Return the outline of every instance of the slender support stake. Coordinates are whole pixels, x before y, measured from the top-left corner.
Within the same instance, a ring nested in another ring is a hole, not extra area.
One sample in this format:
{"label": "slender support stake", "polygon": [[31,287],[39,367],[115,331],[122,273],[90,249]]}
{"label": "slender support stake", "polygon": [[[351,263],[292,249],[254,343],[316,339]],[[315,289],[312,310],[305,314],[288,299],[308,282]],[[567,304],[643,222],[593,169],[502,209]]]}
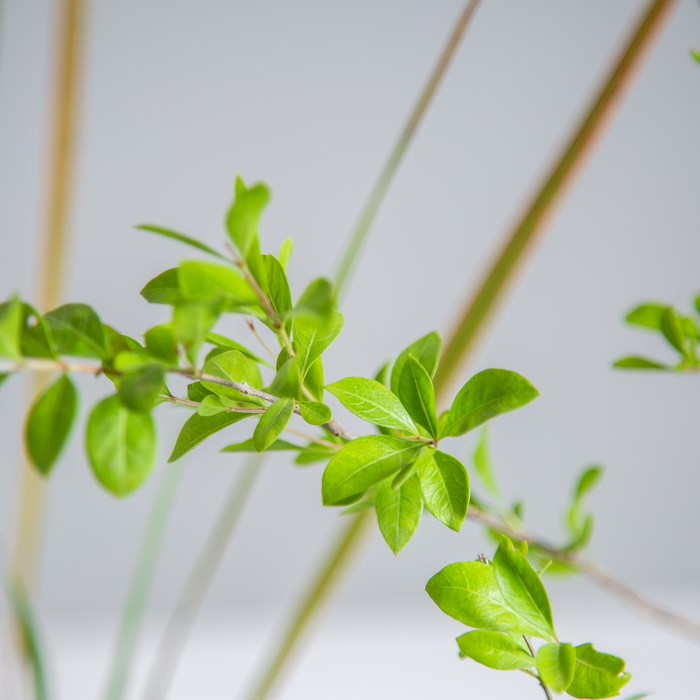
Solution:
{"label": "slender support stake", "polygon": [[197,562],[169,620],[148,679],[144,700],[162,700],[166,698],[186,642],[204,598],[238,520],[262,461],[262,455],[254,454],[248,458],[239,477],[235,481],[212,532]]}
{"label": "slender support stake", "polygon": [[417,127],[427,108],[456,50],[474,12],[479,4],[479,0],[469,0],[458,19],[440,58],[394,147],[367,201],[338,269],[335,294],[339,297],[357,258],[362,245],[392,179],[403,157]]}
{"label": "slender support stake", "polygon": [[361,537],[367,530],[372,514],[372,510],[365,510],[354,516],[349,516],[353,519],[344,529],[315,580],[306,597],[296,611],[279,647],[254,691],[249,696],[249,700],[262,700],[267,697],[290,658],[294,650],[321,607],[331,594],[337,582],[347,568],[350,558],[361,542]]}
{"label": "slender support stake", "polygon": [[118,637],[109,680],[104,697],[108,700],[119,700],[123,697],[128,681],[144,610],[164,532],[172,504],[183,470],[184,462],[181,460],[172,465],[167,465],[162,476],[145,531],[128,594]]}
{"label": "slender support stake", "polygon": [[546,178],[541,188],[527,209],[525,215],[509,235],[501,252],[476,293],[468,302],[445,348],[434,380],[436,392],[442,393],[450,381],[474,351],[475,343],[515,275],[522,267],[538,238],[542,236],[557,204],[582,170],[609,125],[639,69],[668,18],[677,0],[654,0],[648,4],[643,17],[636,27],[587,114],[580,124],[571,141]]}

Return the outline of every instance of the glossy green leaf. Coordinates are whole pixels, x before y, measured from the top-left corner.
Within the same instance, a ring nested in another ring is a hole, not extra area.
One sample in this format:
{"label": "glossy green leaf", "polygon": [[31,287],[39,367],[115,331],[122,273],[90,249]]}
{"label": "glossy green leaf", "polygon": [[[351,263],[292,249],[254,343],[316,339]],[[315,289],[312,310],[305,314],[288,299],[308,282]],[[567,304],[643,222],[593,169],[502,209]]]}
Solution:
{"label": "glossy green leaf", "polygon": [[249,252],[255,239],[257,239],[259,223],[262,213],[270,198],[270,192],[266,185],[259,183],[249,188],[245,186],[241,178],[237,176],[235,191],[235,199],[227,215],[226,224],[229,236],[244,261],[248,259]]}
{"label": "glossy green leaf", "polygon": [[413,356],[426,370],[431,378],[435,375],[440,358],[442,346],[442,340],[439,334],[435,331],[424,336],[410,345],[400,354],[395,363],[391,373],[390,386],[392,392],[398,395],[399,391],[399,381],[409,354]]}
{"label": "glossy green leaf", "polygon": [[376,499],[376,509],[379,528],[385,540],[394,553],[398,554],[414,535],[420,522],[423,508],[419,479],[415,474],[396,490],[392,488],[392,478],[385,479],[378,484]]}
{"label": "glossy green leaf", "polygon": [[221,335],[213,333],[209,333],[204,341],[224,350],[237,350],[258,364],[262,364],[271,368],[275,368],[270,363],[257,355],[241,344],[231,339]]}
{"label": "glossy green leaf", "polygon": [[32,464],[42,475],[47,476],[58,459],[67,441],[76,415],[78,399],[76,388],[67,374],[63,374],[56,380],[36,399],[29,412],[25,428],[25,442],[28,455]]}
{"label": "glossy green leaf", "polygon": [[[266,451],[294,451],[303,452],[306,448],[285,441],[280,439],[278,439],[267,446]],[[222,449],[221,452],[233,453],[236,452],[252,452],[257,451],[253,439],[251,438],[243,442],[230,445]]]}
{"label": "glossy green leaf", "polygon": [[529,381],[515,372],[499,369],[487,369],[473,376],[462,388],[453,402],[446,425],[441,437],[446,436],[458,437],[493,418],[521,407],[529,403],[540,394]]}
{"label": "glossy green leaf", "polygon": [[12,359],[19,359],[22,357],[21,348],[21,333],[23,322],[23,304],[18,298],[14,298],[8,302],[0,305],[0,357]]}
{"label": "glossy green leaf", "polygon": [[418,452],[414,460],[402,468],[393,478],[391,482],[391,485],[394,490],[398,489],[415,474],[419,471],[422,463],[422,459],[423,452]]}
{"label": "glossy green leaf", "polygon": [[404,465],[410,462],[423,445],[418,443],[389,436],[378,435],[360,437],[347,444],[332,457],[323,474],[322,493],[324,505],[333,505],[364,491],[399,471]]}
{"label": "glossy green leaf", "polygon": [[572,645],[565,643],[551,643],[542,646],[537,652],[536,659],[537,668],[541,681],[554,692],[561,693],[567,689],[573,679],[576,663],[576,653]]}
{"label": "glossy green leaf", "polygon": [[425,369],[410,353],[404,365],[399,382],[399,388],[398,395],[407,412],[415,422],[426,430],[432,437],[436,438],[438,434],[437,429],[437,419],[435,403],[435,394],[429,374]]}
{"label": "glossy green leaf", "polygon": [[118,395],[113,395],[98,403],[91,411],[88,421],[86,435],[87,454],[95,477],[108,491],[117,496],[125,496],[139,487],[149,475],[154,465],[157,452],[157,441],[155,428],[150,414],[141,412],[132,411],[124,406]]}
{"label": "glossy green leaf", "polygon": [[494,557],[494,569],[497,582],[502,591],[505,598],[521,617],[529,622],[532,627],[540,631],[534,636],[550,639],[556,637],[554,629],[551,607],[547,593],[538,574],[520,551],[514,550],[511,541],[504,536],[501,543]]}
{"label": "glossy green leaf", "polygon": [[163,367],[159,364],[153,363],[141,368],[136,371],[124,374],[119,385],[119,396],[123,404],[128,408],[134,411],[148,412],[155,406],[158,399],[165,391]]}
{"label": "glossy green leaf", "polygon": [[332,394],[350,411],[362,419],[372,424],[416,433],[415,428],[410,417],[396,395],[390,391],[377,381],[360,377],[348,377],[325,387]]}
{"label": "glossy green leaf", "polygon": [[267,278],[267,289],[269,298],[276,313],[280,316],[292,308],[292,298],[289,283],[283,267],[279,261],[272,255],[265,255],[263,256]]}
{"label": "glossy green leaf", "polygon": [[631,678],[630,674],[625,672],[625,662],[621,658],[599,652],[590,643],[575,647],[576,659],[576,665],[573,679],[566,692],[576,698],[583,698],[593,700],[612,697],[619,694],[620,689],[628,683]]}
{"label": "glossy green leaf", "polygon": [[430,579],[426,587],[427,593],[444,613],[470,627],[497,632],[511,632],[527,635],[538,636],[542,633],[516,610],[505,597],[497,582],[494,567],[479,561],[453,563],[444,568]]}
{"label": "glossy green leaf", "polygon": [[613,367],[625,369],[646,370],[658,370],[669,371],[673,369],[673,368],[655,361],[640,357],[634,356],[629,356],[616,361],[613,365]]}
{"label": "glossy green leaf", "polygon": [[692,359],[689,348],[678,313],[675,309],[671,307],[665,310],[661,318],[661,329],[668,342],[687,358]]}
{"label": "glossy green leaf", "polygon": [[312,425],[322,425],[328,422],[332,419],[332,413],[330,408],[326,405],[322,403],[313,401],[299,401],[298,403],[300,412],[303,419],[308,423]]}
{"label": "glossy green leaf", "polygon": [[199,351],[205,339],[217,321],[223,310],[223,303],[220,299],[215,301],[185,302],[174,307],[172,329],[176,338],[182,345],[190,362],[196,366]]}
{"label": "glossy green leaf", "polygon": [[169,458],[168,462],[174,462],[196,447],[209,437],[220,430],[251,416],[247,413],[223,412],[212,416],[201,416],[195,413],[185,422],[179,434],[172,453]]}
{"label": "glossy green leaf", "polygon": [[173,268],[163,272],[148,282],[143,288],[140,293],[143,298],[148,302],[154,304],[162,304],[175,306],[185,301],[185,297],[180,287],[179,278],[179,273],[177,268]]}
{"label": "glossy green leaf", "polygon": [[294,343],[299,361],[299,370],[303,382],[312,364],[326,351],[341,332],[344,324],[344,316],[339,312],[334,310],[327,325],[320,328],[299,319],[294,320],[293,331]]}
{"label": "glossy green leaf", "polygon": [[144,335],[146,348],[150,356],[170,367],[177,367],[179,363],[179,359],[177,349],[177,340],[171,328],[161,325],[148,330]]}
{"label": "glossy green leaf", "polygon": [[284,240],[279,252],[278,259],[284,271],[286,271],[290,259],[293,251],[293,242],[291,237],[289,237]]}
{"label": "glossy green leaf", "polygon": [[[257,380],[250,362],[242,353],[236,350],[230,350],[219,354],[206,361],[202,370],[203,374],[242,384],[246,384],[251,387],[255,387]],[[243,400],[260,406],[264,405],[262,401],[252,396],[243,394],[236,389],[209,381],[202,380],[202,385],[211,392],[220,396],[239,401]]]}
{"label": "glossy green leaf", "polygon": [[294,407],[294,400],[288,398],[279,400],[269,406],[262,415],[255,429],[253,437],[253,442],[258,452],[262,452],[279,437],[287,426],[293,413]]}
{"label": "glossy green leaf", "polygon": [[477,448],[474,454],[474,463],[477,473],[486,489],[495,497],[502,500],[502,496],[496,480],[490,452],[488,436],[488,427],[484,426],[482,430]]}
{"label": "glossy green leaf", "polygon": [[44,318],[51,332],[57,354],[102,359],[107,359],[109,355],[106,344],[105,332],[99,317],[91,307],[83,304],[67,304],[45,314]]}
{"label": "glossy green leaf", "polygon": [[655,330],[661,330],[661,317],[668,307],[667,305],[663,305],[656,303],[647,303],[639,306],[630,312],[626,317],[627,322],[636,325]]}
{"label": "glossy green leaf", "polygon": [[464,466],[455,458],[438,450],[426,449],[421,458],[420,473],[420,481],[422,493],[427,507],[430,512],[435,518],[454,531],[460,531],[466,517],[470,496],[470,487],[468,473]]}
{"label": "glossy green leaf", "polygon": [[229,266],[200,261],[183,261],[180,266],[178,274],[180,287],[185,298],[190,301],[204,301],[221,297],[226,299],[232,307],[241,306],[255,306],[259,304],[259,300],[249,283],[242,276],[237,270]]}
{"label": "glossy green leaf", "polygon": [[304,384],[314,398],[318,401],[322,403],[324,402],[324,373],[322,359],[319,357],[311,366],[307,372],[304,380]]}
{"label": "glossy green leaf", "polygon": [[301,385],[300,362],[299,357],[294,357],[284,362],[278,371],[270,386],[269,390],[271,394],[281,397],[294,398],[300,394]]}
{"label": "glossy green leaf", "polygon": [[183,243],[197,249],[222,259],[227,258],[214,249],[207,245],[191,237],[167,228],[149,224],[143,224],[135,227],[138,229],[160,235]]}
{"label": "glossy green leaf", "polygon": [[497,632],[478,630],[461,635],[457,639],[461,657],[467,657],[490,668],[498,670],[519,670],[532,668],[535,662],[531,655],[510,636]]}

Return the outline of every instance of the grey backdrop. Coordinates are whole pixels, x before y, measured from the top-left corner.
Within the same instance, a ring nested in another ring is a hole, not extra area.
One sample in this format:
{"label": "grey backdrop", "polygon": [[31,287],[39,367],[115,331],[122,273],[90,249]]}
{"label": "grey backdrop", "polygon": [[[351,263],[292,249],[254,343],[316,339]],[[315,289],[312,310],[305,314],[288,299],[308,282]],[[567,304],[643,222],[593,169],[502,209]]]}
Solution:
{"label": "grey backdrop", "polygon": [[[372,184],[460,9],[458,0],[356,2],[99,1],[92,8],[66,301],[91,302],[107,322],[132,335],[167,318],[167,308],[147,305],[137,293],[146,280],[190,254],[184,247],[134,230],[144,220],[172,226],[219,246],[235,173],[269,182],[274,196],[261,228],[265,248],[274,251],[288,234],[295,238],[289,277],[297,294],[312,274],[330,274]],[[697,378],[615,373],[610,362],[628,351],[671,358],[661,341],[623,326],[623,312],[640,299],[659,298],[686,308],[700,288],[698,272],[700,67],[689,59],[689,47],[700,45],[700,8],[694,0],[683,0],[606,137],[495,320],[470,371],[493,366],[517,370],[532,380],[543,396],[528,408],[492,424],[493,454],[507,496],[526,498],[528,519],[535,531],[559,534],[562,509],[576,474],[587,463],[602,462],[609,471],[590,503],[597,514],[596,551],[622,578],[642,584],[698,583],[697,529],[699,384]],[[642,2],[637,1],[485,0],[385,201],[344,305],[346,329],[327,355],[327,379],[369,373],[415,338],[435,328],[444,332],[569,130]],[[183,411],[160,408],[161,463],[143,490],[118,502],[95,485],[82,454],[82,424],[50,481],[41,581],[41,603],[49,610],[72,613],[115,609],[120,606],[144,523]],[[42,209],[53,34],[52,2],[6,0],[3,7],[0,65],[0,285],[3,298],[15,291],[34,298]],[[301,470],[270,456],[210,596],[209,604],[282,602],[295,594],[339,526],[336,511],[321,509],[319,468]],[[160,606],[173,601],[241,462],[217,449],[249,432],[245,425],[213,439],[188,458],[152,595]],[[427,517],[413,543],[396,559],[376,534],[349,583],[348,595],[380,599],[420,593],[428,577],[453,560],[473,557],[488,545],[470,524],[457,536]],[[16,379],[1,388],[0,534],[9,541],[15,508],[23,406],[22,383]],[[109,390],[105,383],[82,378],[83,409]],[[231,317],[220,327],[253,344],[243,322]],[[455,453],[469,462],[474,440],[459,442]]]}

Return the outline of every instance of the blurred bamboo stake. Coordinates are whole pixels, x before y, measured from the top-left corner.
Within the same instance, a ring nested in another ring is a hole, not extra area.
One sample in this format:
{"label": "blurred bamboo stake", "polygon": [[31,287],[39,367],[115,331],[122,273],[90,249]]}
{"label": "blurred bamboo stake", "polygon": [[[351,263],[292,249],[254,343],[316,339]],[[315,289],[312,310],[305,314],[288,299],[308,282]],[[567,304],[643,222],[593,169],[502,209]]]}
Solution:
{"label": "blurred bamboo stake", "polygon": [[[168,622],[151,670],[143,700],[165,700],[186,642],[204,598],[240,516],[255,478],[261,465],[262,455],[253,454],[246,460],[241,473],[235,481],[204,548],[195,564],[185,587]],[[107,700],[117,700],[120,695],[110,695]]]}
{"label": "blurred bamboo stake", "polygon": [[127,683],[149,590],[162,542],[163,534],[184,467],[184,461],[180,460],[174,464],[165,466],[146,527],[128,593],[118,637],[110,675],[105,696],[106,700],[118,700],[123,696]]}
{"label": "blurred bamboo stake", "polygon": [[523,217],[508,237],[500,255],[489,270],[476,294],[469,300],[443,352],[434,383],[438,394],[442,395],[463,364],[471,357],[480,333],[493,314],[507,287],[524,264],[527,254],[531,252],[539,237],[543,235],[558,203],[563,197],[567,188],[572,186],[604,134],[649,51],[670,16],[676,0],[655,0],[647,4],[646,12],[631,34],[630,40],[621,53],[600,92],[563,153],[554,166]]}
{"label": "blurred bamboo stake", "polygon": [[[40,245],[44,257],[38,271],[40,288],[38,309],[43,313],[58,305],[62,296],[65,278],[68,237],[68,216],[74,178],[75,150],[83,58],[84,32],[87,0],[59,0],[58,44],[55,93],[51,129],[51,144],[45,229]],[[13,572],[31,599],[35,586],[44,494],[44,482],[25,460],[21,469],[21,489],[13,561]],[[46,386],[48,374],[37,373],[34,377],[30,394],[32,399]]]}
{"label": "blurred bamboo stake", "polygon": [[469,0],[461,13],[439,60],[394,147],[368,199],[342,259],[337,274],[335,295],[339,297],[359,254],[362,245],[390,183],[402,159],[420,121],[428,107],[478,5],[481,0]]}

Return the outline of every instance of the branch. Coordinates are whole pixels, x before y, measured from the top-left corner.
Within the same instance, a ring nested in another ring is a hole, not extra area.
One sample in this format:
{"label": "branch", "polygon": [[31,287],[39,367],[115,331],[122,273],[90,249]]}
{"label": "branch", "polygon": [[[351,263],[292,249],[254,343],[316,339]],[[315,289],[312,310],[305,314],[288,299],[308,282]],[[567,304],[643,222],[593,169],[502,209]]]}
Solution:
{"label": "branch", "polygon": [[[532,674],[539,682],[548,700],[553,700],[551,693],[549,689],[542,680],[540,676]],[[534,660],[536,656],[536,653],[530,639],[527,635],[523,635],[524,640],[526,643]]]}

